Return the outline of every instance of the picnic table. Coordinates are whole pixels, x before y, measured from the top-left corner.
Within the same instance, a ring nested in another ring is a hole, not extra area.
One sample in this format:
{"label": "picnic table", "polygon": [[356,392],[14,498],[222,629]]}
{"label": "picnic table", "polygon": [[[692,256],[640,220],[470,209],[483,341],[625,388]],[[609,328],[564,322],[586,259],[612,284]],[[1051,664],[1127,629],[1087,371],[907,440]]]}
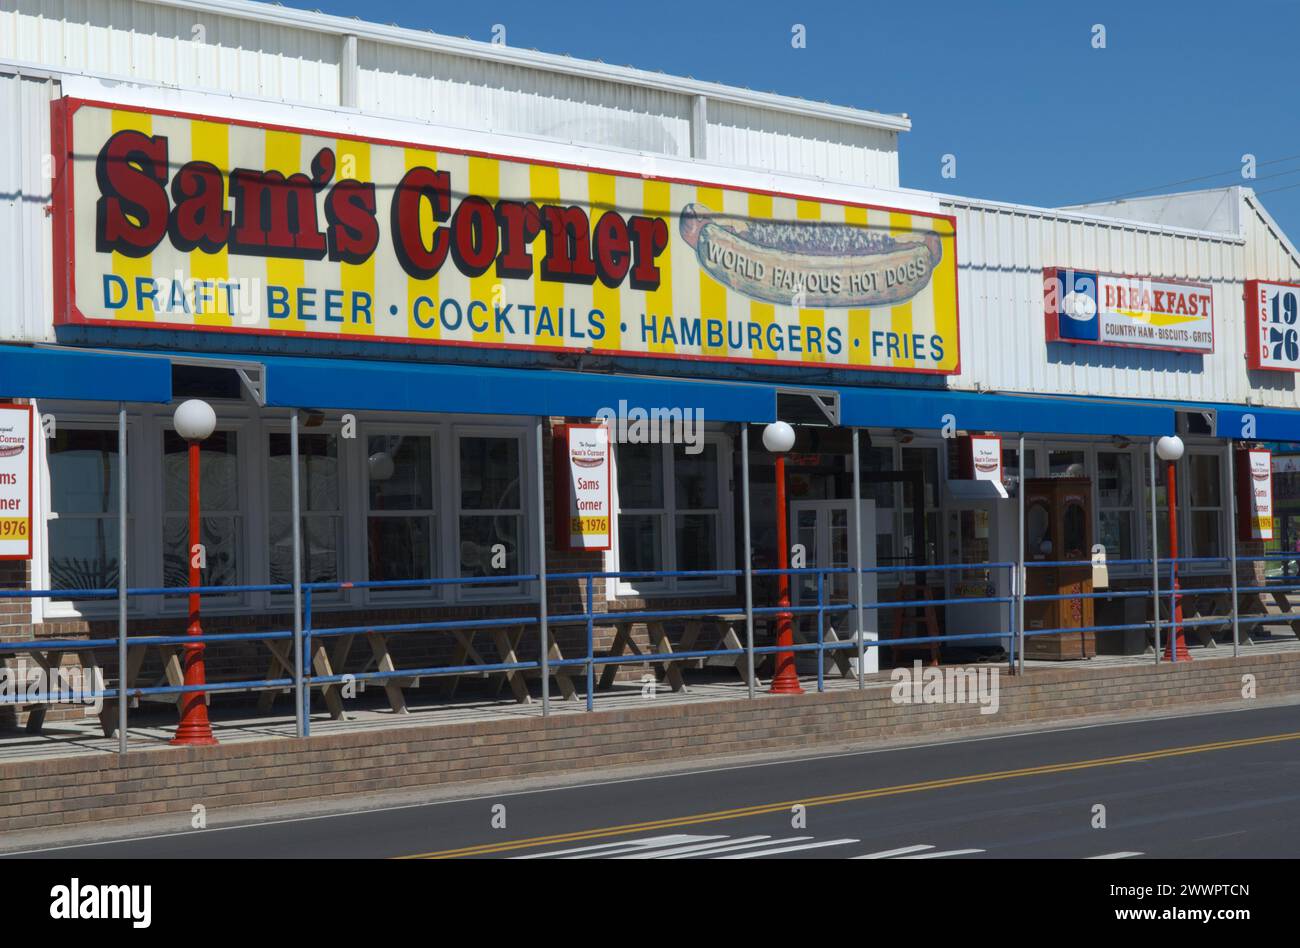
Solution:
{"label": "picnic table", "polygon": [[[641,656],[648,662],[664,662],[664,677],[674,692],[689,692],[680,670],[685,663],[692,660],[668,657],[675,653],[666,628],[665,620],[653,619],[645,622],[651,650],[644,653],[633,639],[633,627],[642,620],[635,618],[621,618],[611,614],[604,622],[614,626],[616,635],[609,651],[604,657],[620,657],[626,654]],[[701,633],[706,626],[720,629],[719,642],[714,648],[723,651],[744,648],[736,628],[743,628],[746,618],[745,612],[721,612],[701,614],[686,620],[683,634],[676,652],[694,652]],[[744,682],[749,682],[745,655],[707,656],[704,664],[733,667]],[[612,685],[617,675],[618,663],[607,663],[602,670],[599,687],[605,689]]]}

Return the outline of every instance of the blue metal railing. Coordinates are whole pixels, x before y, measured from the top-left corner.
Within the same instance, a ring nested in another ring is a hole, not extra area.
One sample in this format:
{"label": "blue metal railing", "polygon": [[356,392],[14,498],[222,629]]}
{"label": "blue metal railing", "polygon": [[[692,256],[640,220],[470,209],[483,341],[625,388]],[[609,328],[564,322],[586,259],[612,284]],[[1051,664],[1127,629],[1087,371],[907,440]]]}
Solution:
{"label": "blue metal railing", "polygon": [[[754,577],[812,578],[816,591],[815,601],[756,606],[743,613],[747,622],[788,613],[794,620],[809,617],[815,642],[747,644],[740,648],[694,648],[683,651],[596,654],[596,628],[616,622],[653,622],[743,614],[734,601],[686,608],[597,611],[596,581],[651,579],[721,580],[743,576],[742,570],[596,571],[545,574],[547,583],[572,582],[582,586],[583,611],[548,616],[549,627],[581,626],[585,642],[584,655],[553,658],[541,651],[536,659],[349,672],[314,673],[313,658],[320,639],[359,634],[413,634],[458,631],[471,635],[483,629],[537,628],[541,620],[533,613],[484,618],[433,618],[426,621],[319,626],[313,599],[321,594],[354,589],[380,590],[526,584],[541,579],[536,573],[500,576],[302,584],[301,676],[209,682],[203,685],[122,686],[106,687],[65,697],[77,701],[181,695],[190,693],[302,689],[304,729],[309,734],[311,690],[349,682],[492,674],[567,674],[572,668],[584,671],[587,710],[595,710],[596,667],[746,656],[751,660],[779,653],[815,653],[817,691],[825,691],[826,654],[852,650],[865,657],[866,650],[1005,639],[1011,669],[1023,658],[1023,638],[1142,629],[1156,629],[1156,660],[1160,660],[1159,626],[1172,625],[1178,601],[1186,596],[1300,590],[1300,580],[1253,585],[1173,587],[1174,570],[1182,565],[1231,563],[1229,557],[1182,557],[1155,561],[1171,578],[1162,591],[1159,580],[1153,588],[1028,595],[1016,575],[1016,564],[1007,562],[866,567],[864,575],[983,572],[994,591],[1005,577],[1006,595],[871,601],[858,604],[850,599],[828,602],[827,577],[855,574],[850,566],[752,570]],[[827,623],[842,615],[893,610],[996,604],[1006,617],[1001,627],[978,632],[888,637],[859,628],[849,639],[826,640]],[[1016,626],[1026,604],[1068,600],[1146,598],[1160,601],[1167,596],[1170,618],[1142,622],[1026,630]],[[0,640],[0,657],[25,652],[92,651],[120,646],[119,638]],[[290,584],[147,588],[127,589],[127,598],[291,592]],[[0,600],[47,598],[65,600],[115,599],[117,589],[71,589],[67,590],[0,590]],[[293,630],[275,629],[251,632],[203,632],[202,645],[293,640]],[[126,648],[194,645],[195,637],[184,634],[128,634]],[[1231,618],[1235,643],[1240,625],[1291,621],[1274,615],[1239,617],[1234,601]],[[1053,567],[1092,567],[1092,560],[1026,562],[1025,570]],[[1181,619],[1179,628],[1224,624],[1224,617]],[[41,695],[0,695],[0,704],[36,704]],[[1300,559],[1290,553],[1237,558],[1238,563]],[[1150,559],[1109,560],[1106,566],[1153,566]],[[703,591],[682,591],[693,599],[711,594]],[[443,611],[450,605],[440,600],[428,606]]]}

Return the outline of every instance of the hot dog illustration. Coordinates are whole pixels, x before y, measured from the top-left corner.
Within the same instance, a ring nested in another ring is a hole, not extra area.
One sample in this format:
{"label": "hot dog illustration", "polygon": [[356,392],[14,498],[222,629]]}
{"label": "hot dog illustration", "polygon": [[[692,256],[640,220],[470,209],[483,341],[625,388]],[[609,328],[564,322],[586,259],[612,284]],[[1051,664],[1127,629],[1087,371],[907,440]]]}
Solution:
{"label": "hot dog illustration", "polygon": [[914,237],[895,237],[867,226],[809,221],[765,220],[718,214],[701,205],[689,204],[680,213],[680,232],[685,242],[695,250],[701,266],[712,277],[737,292],[764,302],[791,304],[809,308],[866,308],[904,303],[926,287],[943,254],[938,234],[920,232]]}

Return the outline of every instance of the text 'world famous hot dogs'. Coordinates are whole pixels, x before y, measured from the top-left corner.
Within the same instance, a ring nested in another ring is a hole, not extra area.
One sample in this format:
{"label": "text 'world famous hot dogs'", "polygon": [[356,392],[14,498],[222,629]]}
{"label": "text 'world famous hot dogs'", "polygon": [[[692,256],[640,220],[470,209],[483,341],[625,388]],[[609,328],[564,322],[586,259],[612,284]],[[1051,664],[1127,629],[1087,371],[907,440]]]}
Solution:
{"label": "text 'world famous hot dogs'", "polygon": [[759,220],[714,213],[699,204],[689,204],[680,213],[680,232],[686,243],[694,249],[704,270],[729,288],[757,300],[815,308],[891,306],[906,302],[926,287],[943,254],[938,234],[919,232],[913,237],[893,236],[867,226],[810,221]]}

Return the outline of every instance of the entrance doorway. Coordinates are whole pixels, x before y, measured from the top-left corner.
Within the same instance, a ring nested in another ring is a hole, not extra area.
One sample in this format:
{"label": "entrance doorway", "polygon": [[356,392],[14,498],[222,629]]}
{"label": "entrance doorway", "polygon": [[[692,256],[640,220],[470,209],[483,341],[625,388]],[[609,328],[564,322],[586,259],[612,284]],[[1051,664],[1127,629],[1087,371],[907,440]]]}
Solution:
{"label": "entrance doorway", "polygon": [[[806,568],[852,569],[854,542],[851,500],[795,500],[789,504],[789,534],[791,544],[803,547]],[[856,586],[852,572],[827,574],[823,579],[823,601],[828,605],[839,606],[855,602]],[[857,641],[858,619],[856,607],[846,611],[826,613],[823,630],[824,641],[842,640]],[[862,541],[862,564],[865,570],[876,567],[875,501],[862,500],[862,519],[857,529]],[[817,574],[807,573],[791,577],[791,599],[793,605],[814,605],[818,600]],[[876,641],[878,632],[876,608],[863,608],[864,641]],[[877,602],[877,575],[867,571],[862,578],[863,603]],[[796,623],[803,630],[807,641],[816,642],[816,615],[811,614],[796,615]],[[866,648],[864,673],[875,673],[878,669],[878,648]],[[845,651],[849,673],[857,675],[856,648]],[[828,671],[838,665],[828,652],[826,667]]]}

